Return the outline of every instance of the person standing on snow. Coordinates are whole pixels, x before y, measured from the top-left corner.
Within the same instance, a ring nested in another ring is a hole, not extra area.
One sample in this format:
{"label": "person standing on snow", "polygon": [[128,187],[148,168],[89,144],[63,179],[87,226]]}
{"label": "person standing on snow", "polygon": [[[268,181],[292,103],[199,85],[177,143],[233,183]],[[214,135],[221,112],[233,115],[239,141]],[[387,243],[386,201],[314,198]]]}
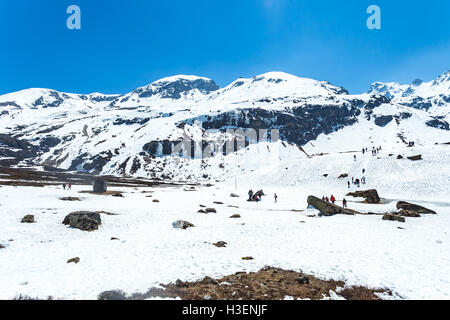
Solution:
{"label": "person standing on snow", "polygon": [[344,197],[343,202],[343,208],[347,208],[347,201]]}
{"label": "person standing on snow", "polygon": [[274,193],[274,197],[275,203],[277,203],[277,199],[278,197],[276,193]]}
{"label": "person standing on snow", "polygon": [[348,183],[348,188],[351,188],[351,185],[349,180]]}
{"label": "person standing on snow", "polygon": [[335,195],[331,195],[331,198],[330,199],[332,204],[335,204],[336,200],[334,196]]}

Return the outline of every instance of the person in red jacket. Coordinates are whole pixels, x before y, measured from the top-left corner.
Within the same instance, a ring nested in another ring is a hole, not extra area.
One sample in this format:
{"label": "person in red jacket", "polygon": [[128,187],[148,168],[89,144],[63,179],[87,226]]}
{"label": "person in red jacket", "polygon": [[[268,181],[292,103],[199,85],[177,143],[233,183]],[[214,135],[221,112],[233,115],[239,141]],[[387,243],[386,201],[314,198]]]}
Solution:
{"label": "person in red jacket", "polygon": [[336,200],[337,199],[333,196],[335,195],[331,195],[331,198],[330,199],[333,204],[335,204]]}

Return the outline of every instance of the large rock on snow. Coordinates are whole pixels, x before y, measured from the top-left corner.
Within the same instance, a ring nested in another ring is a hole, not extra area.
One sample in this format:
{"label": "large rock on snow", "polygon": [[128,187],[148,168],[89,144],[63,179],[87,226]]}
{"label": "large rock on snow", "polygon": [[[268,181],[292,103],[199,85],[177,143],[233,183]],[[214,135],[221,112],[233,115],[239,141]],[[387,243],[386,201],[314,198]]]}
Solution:
{"label": "large rock on snow", "polygon": [[178,229],[182,229],[184,230],[191,227],[196,227],[191,223],[186,221],[180,220],[178,220],[172,223],[173,228]]}
{"label": "large rock on snow", "polygon": [[94,182],[93,188],[93,192],[96,193],[103,193],[107,192],[107,183],[105,180],[101,179],[96,179]]}
{"label": "large rock on snow", "polygon": [[70,227],[79,229],[83,231],[91,231],[98,230],[99,225],[101,225],[101,218],[99,212],[78,211],[80,212],[74,212],[67,215],[64,219],[62,223],[65,225],[69,225]]}
{"label": "large rock on snow", "polygon": [[322,215],[329,216],[337,214],[342,214],[353,215],[357,213],[356,211],[344,208],[333,204],[322,200],[314,196],[309,196],[307,200],[308,206],[312,206],[314,207],[321,212]]}
{"label": "large rock on snow", "polygon": [[35,221],[34,215],[27,215],[23,217],[21,221],[21,223],[34,223]]}
{"label": "large rock on snow", "polygon": [[415,212],[419,214],[436,214],[436,212],[427,208],[417,205],[413,204],[403,201],[399,201],[397,204],[397,209],[401,209]]}
{"label": "large rock on snow", "polygon": [[422,155],[415,155],[417,156],[406,157],[410,160],[413,161],[417,161],[422,160]]}
{"label": "large rock on snow", "polygon": [[364,191],[357,191],[352,193],[348,193],[347,196],[350,196],[358,198],[358,197],[367,199],[365,201],[365,202],[373,204],[375,203],[379,203],[381,199],[380,198],[377,191],[378,190],[372,189]]}

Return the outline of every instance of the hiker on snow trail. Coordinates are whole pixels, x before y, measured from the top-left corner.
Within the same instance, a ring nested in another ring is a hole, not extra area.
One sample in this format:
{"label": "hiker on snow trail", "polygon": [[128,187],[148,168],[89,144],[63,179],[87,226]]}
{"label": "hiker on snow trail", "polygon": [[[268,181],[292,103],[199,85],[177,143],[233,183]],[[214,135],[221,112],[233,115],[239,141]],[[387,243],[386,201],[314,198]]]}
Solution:
{"label": "hiker on snow trail", "polygon": [[352,187],[351,186],[350,181],[348,181],[348,188]]}
{"label": "hiker on snow trail", "polygon": [[274,197],[275,203],[277,203],[277,199],[278,197],[276,193],[275,192]]}
{"label": "hiker on snow trail", "polygon": [[363,175],[364,174],[366,170],[364,168],[362,171]]}
{"label": "hiker on snow trail", "polygon": [[251,190],[250,189],[248,193],[249,197],[248,201],[252,201],[253,199],[253,191]]}
{"label": "hiker on snow trail", "polygon": [[354,155],[354,161],[358,160],[357,159],[356,155]]}
{"label": "hiker on snow trail", "polygon": [[343,202],[343,208],[347,208],[347,201],[344,197]]}
{"label": "hiker on snow trail", "polygon": [[66,184],[64,182],[63,187],[64,191],[66,188]]}
{"label": "hiker on snow trail", "polygon": [[333,204],[335,204],[336,200],[334,196],[335,195],[331,195],[331,198],[330,199]]}

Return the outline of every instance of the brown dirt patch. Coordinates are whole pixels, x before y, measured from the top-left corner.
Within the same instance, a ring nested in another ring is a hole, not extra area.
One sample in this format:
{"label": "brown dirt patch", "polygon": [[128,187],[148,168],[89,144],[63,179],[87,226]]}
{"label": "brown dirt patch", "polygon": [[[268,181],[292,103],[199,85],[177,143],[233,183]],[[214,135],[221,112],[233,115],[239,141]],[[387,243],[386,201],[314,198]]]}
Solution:
{"label": "brown dirt patch", "polygon": [[144,299],[152,297],[162,297],[175,298],[179,297],[184,300],[202,300],[206,299],[219,300],[281,300],[288,296],[298,299],[304,299],[319,300],[330,296],[330,291],[338,292],[338,294],[349,300],[381,300],[375,293],[385,293],[392,294],[389,290],[379,289],[371,289],[363,287],[352,287],[346,288],[339,292],[339,289],[345,287],[345,283],[341,281],[328,281],[322,280],[313,276],[293,271],[288,271],[276,268],[266,267],[257,272],[251,273],[238,273],[218,279],[214,279],[207,277],[200,281],[196,282],[183,282],[178,280],[174,283],[166,285],[161,285],[164,289],[156,288],[150,289],[146,294],[136,294],[126,298],[129,299]]}

